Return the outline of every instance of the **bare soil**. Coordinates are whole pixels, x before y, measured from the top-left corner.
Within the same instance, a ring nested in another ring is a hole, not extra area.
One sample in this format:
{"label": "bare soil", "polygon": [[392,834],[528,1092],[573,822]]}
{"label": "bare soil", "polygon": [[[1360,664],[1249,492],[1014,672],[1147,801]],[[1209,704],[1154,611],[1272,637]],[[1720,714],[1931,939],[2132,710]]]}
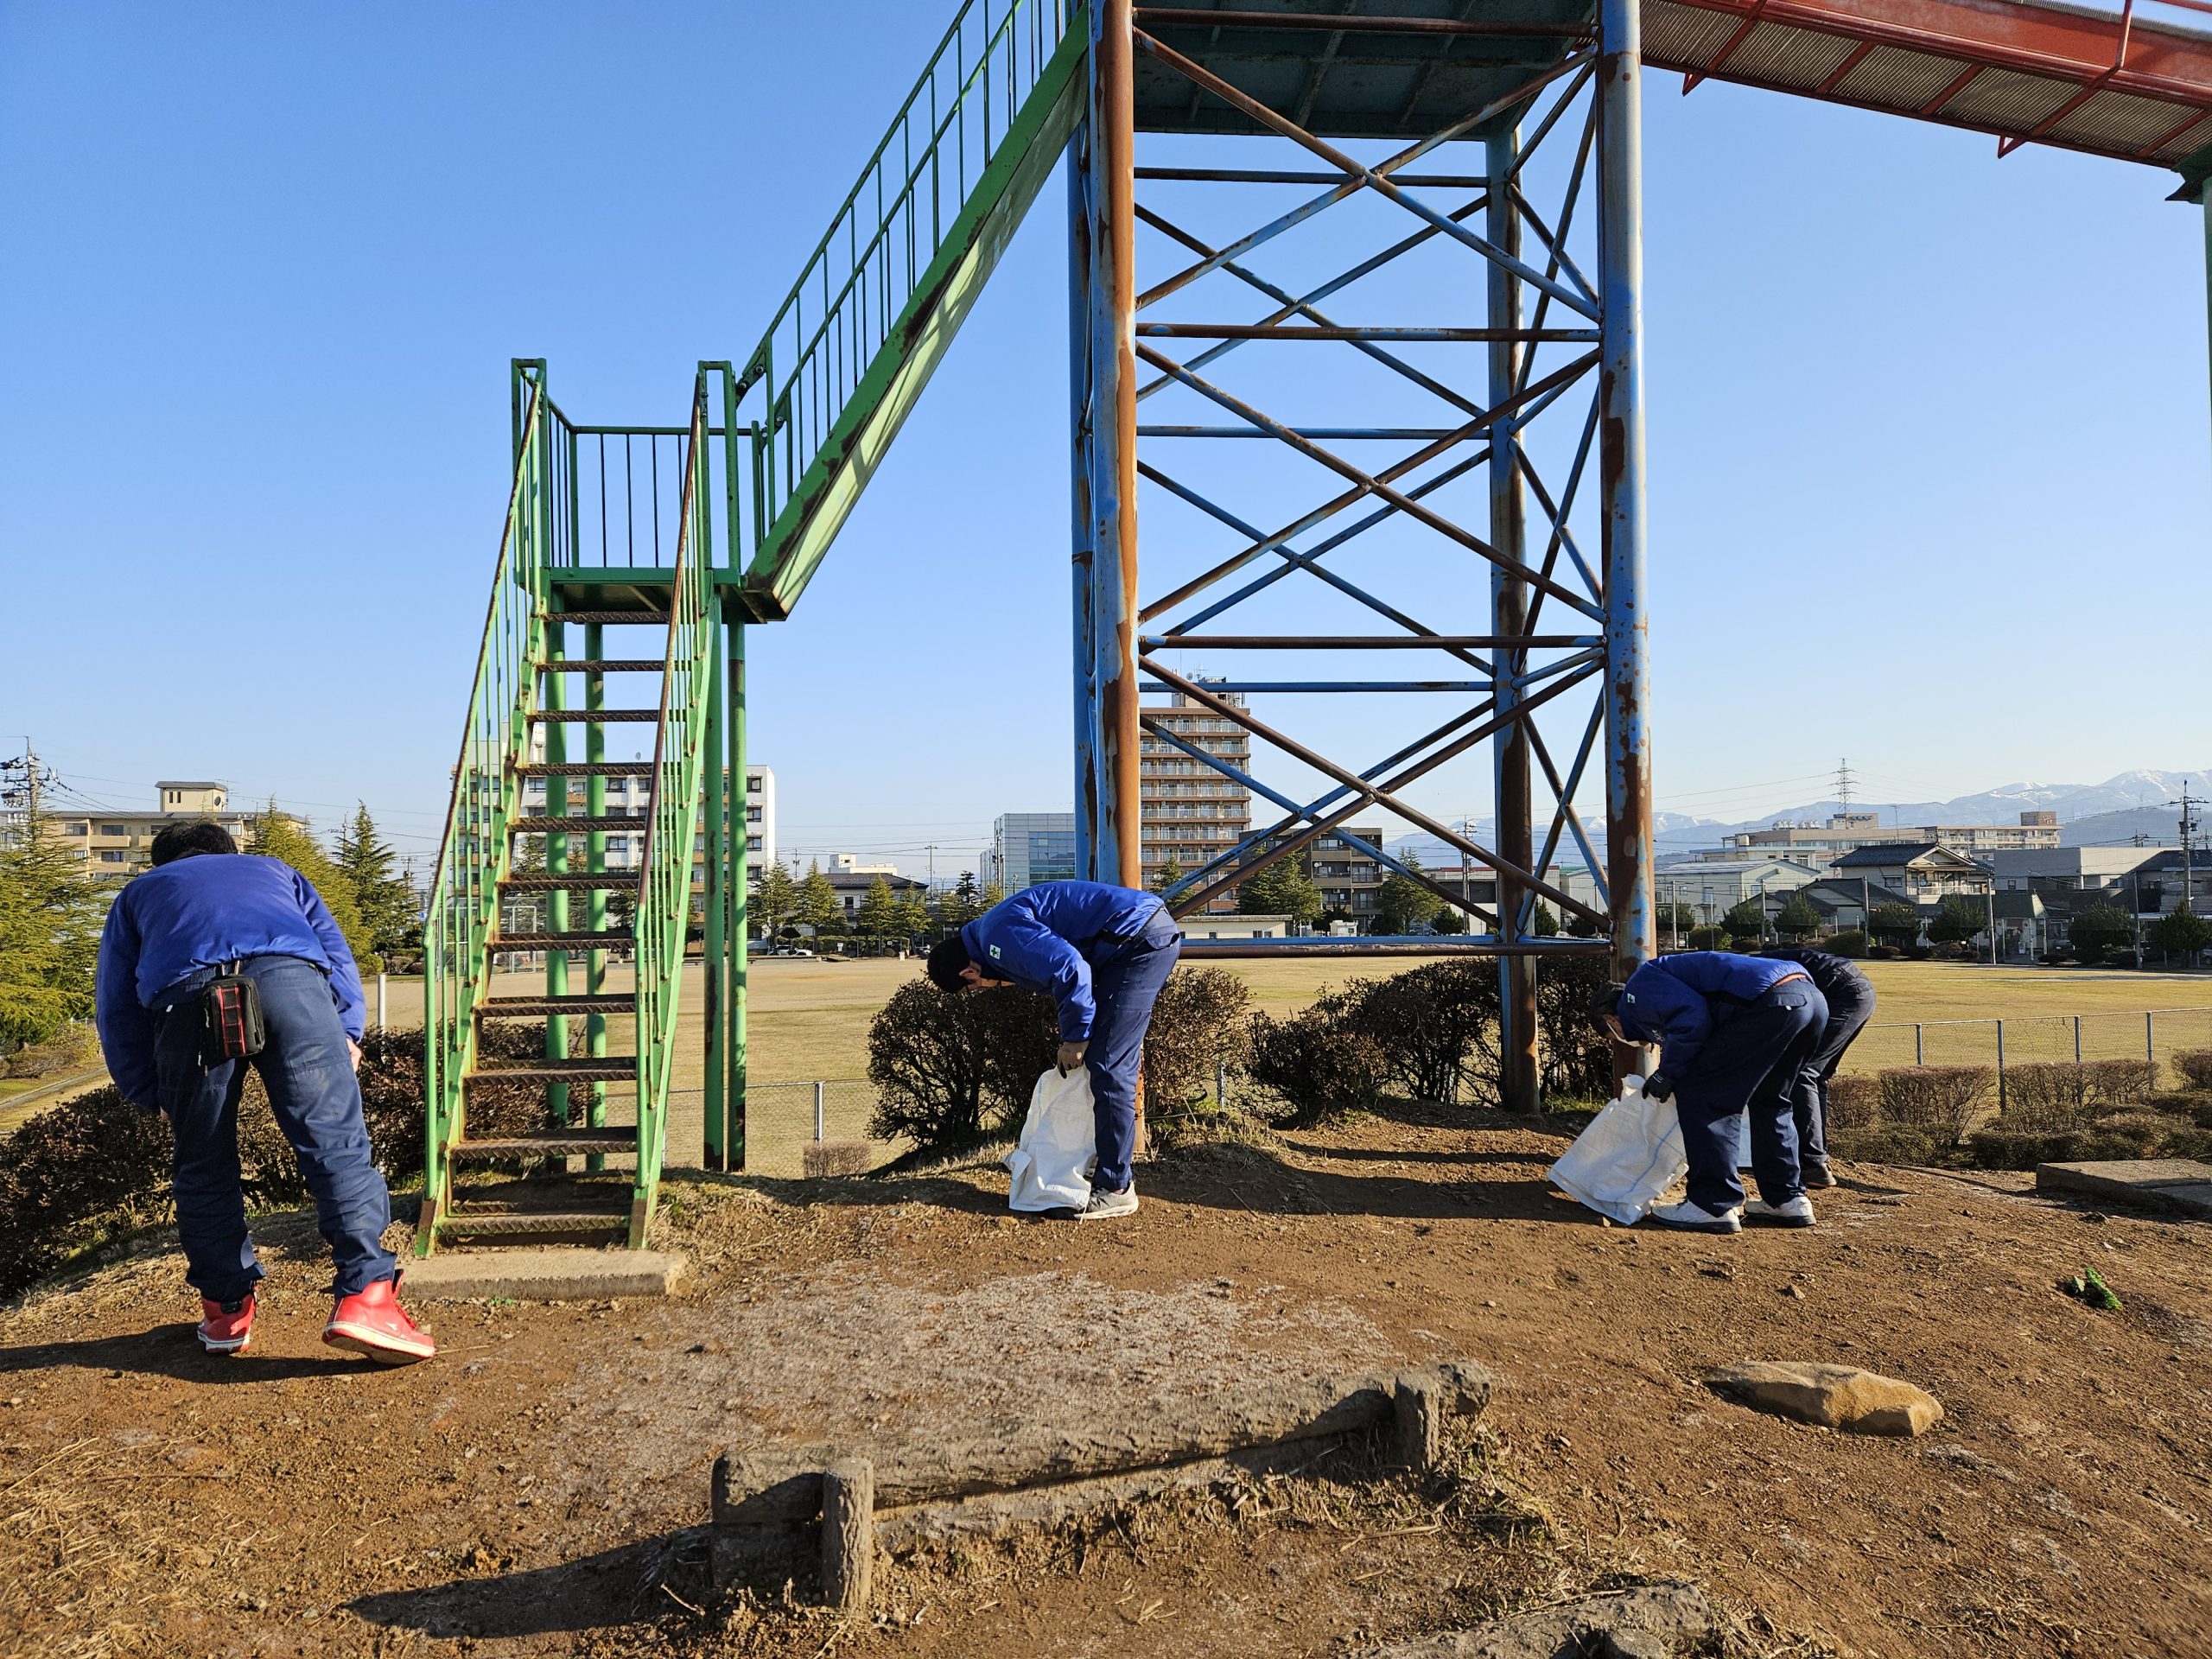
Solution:
{"label": "bare soil", "polygon": [[[172,1238],[35,1296],[6,1317],[0,1379],[0,1654],[961,1655],[1332,1654],[1639,1578],[1693,1579],[1734,1614],[1739,1652],[1878,1655],[2212,1655],[2212,1227],[2068,1208],[2034,1198],[2023,1179],[1853,1167],[1815,1230],[1719,1239],[1611,1228],[1547,1189],[1541,1173],[1564,1139],[1540,1123],[1409,1107],[1384,1118],[1180,1152],[1140,1172],[1142,1212],[1118,1225],[1015,1222],[989,1166],[873,1182],[671,1181],[664,1240],[694,1259],[690,1294],[666,1303],[420,1307],[444,1350],[431,1364],[378,1371],[320,1345],[327,1269],[309,1220],[287,1217],[262,1230],[271,1273],[251,1354],[226,1362],[198,1352]],[[710,1459],[721,1450],[859,1434],[922,1436],[1176,1402],[1267,1376],[1347,1374],[1464,1356],[1498,1377],[1490,1411],[1459,1433],[1451,1475],[1420,1484],[1349,1446],[1303,1470],[1133,1504],[1015,1541],[917,1548],[879,1572],[879,1617],[851,1626],[814,1607],[806,1554],[715,1583],[704,1532]],[[1859,1364],[1930,1389],[1948,1414],[1917,1442],[1844,1436],[1752,1413],[1705,1389],[1705,1369],[1743,1357]],[[2093,1264],[2126,1301],[2119,1314],[2092,1313],[2054,1285]]]}

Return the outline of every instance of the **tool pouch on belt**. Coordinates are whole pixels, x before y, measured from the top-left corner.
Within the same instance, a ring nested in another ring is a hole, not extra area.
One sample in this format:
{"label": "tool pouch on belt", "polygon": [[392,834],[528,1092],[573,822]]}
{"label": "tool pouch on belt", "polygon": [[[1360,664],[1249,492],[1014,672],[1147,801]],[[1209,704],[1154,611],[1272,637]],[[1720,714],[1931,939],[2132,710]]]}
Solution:
{"label": "tool pouch on belt", "polygon": [[200,1056],[202,1065],[208,1067],[258,1054],[265,1045],[265,1029],[262,1003],[256,982],[242,975],[240,962],[228,963],[203,989],[200,998],[202,1032]]}

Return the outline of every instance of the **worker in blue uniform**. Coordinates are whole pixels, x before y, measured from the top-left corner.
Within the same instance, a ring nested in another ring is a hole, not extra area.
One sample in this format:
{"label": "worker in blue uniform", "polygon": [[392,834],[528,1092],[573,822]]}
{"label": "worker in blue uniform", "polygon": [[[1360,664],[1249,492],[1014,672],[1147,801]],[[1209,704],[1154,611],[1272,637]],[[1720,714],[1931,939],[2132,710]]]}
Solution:
{"label": "worker in blue uniform", "polygon": [[[1592,1008],[1618,1043],[1660,1046],[1660,1065],[1643,1084],[1647,1098],[1676,1103],[1688,1166],[1688,1198],[1652,1211],[1653,1218],[1667,1226],[1732,1234],[1747,1220],[1777,1225],[1811,1226],[1817,1218],[1803,1189],[1792,1099],[1799,1072],[1825,1024],[1827,1005],[1809,975],[1795,963],[1720,952],[1694,951],[1658,957],[1639,967],[1624,984],[1608,985],[1593,1000]],[[1738,1123],[1746,1112],[1759,1199],[1747,1203],[1737,1168]]]}
{"label": "worker in blue uniform", "polygon": [[1804,970],[1821,993],[1827,1010],[1825,1023],[1797,1073],[1792,1096],[1803,1182],[1808,1190],[1837,1186],[1827,1141],[1828,1088],[1847,1049],[1870,1020],[1877,1005],[1874,987],[1864,973],[1849,959],[1801,945],[1764,950],[1764,956],[1796,963]]}
{"label": "worker in blue uniform", "polygon": [[[436,1348],[397,1302],[397,1262],[381,1238],[391,1220],[387,1186],[372,1151],[357,1077],[365,1007],[356,963],[323,901],[306,877],[277,858],[241,853],[221,824],[200,820],[167,825],[152,842],[150,868],[118,894],[104,929],[96,969],[96,1020],[107,1069],[124,1097],[168,1119],[174,1135],[172,1191],[188,1282],[202,1295],[200,1340],[207,1352],[243,1356],[251,1341],[260,1268],[245,1216],[238,1141],[238,1115],[248,1065],[259,1071],[277,1124],[293,1147],[334,1260],[335,1300],[323,1340],[390,1364],[429,1358]],[[210,1001],[226,980],[235,998],[219,1040],[211,1031]],[[237,1014],[249,995],[236,986],[248,981],[258,1021]]]}
{"label": "worker in blue uniform", "polygon": [[1161,899],[1154,894],[1102,883],[1065,880],[1037,884],[1013,895],[935,946],[928,958],[928,976],[943,989],[954,993],[1010,984],[1051,995],[1058,1007],[1058,1065],[1063,1073],[1087,1065],[1094,1102],[1096,1154],[1089,1202],[1075,1218],[1103,1220],[1133,1214],[1138,1207],[1132,1172],[1139,1066],[1154,1005],[1180,952],[1180,931]]}

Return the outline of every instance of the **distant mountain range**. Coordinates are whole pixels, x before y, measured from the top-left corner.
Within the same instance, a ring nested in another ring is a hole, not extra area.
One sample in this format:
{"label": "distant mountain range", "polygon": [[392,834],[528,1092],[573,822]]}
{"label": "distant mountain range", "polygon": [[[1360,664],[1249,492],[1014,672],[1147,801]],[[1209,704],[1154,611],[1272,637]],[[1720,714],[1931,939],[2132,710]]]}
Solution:
{"label": "distant mountain range", "polygon": [[[2140,834],[2150,847],[2178,845],[2178,811],[2169,805],[2186,785],[2192,794],[2212,794],[2212,767],[2187,771],[2130,770],[2095,785],[2018,783],[1946,800],[1891,804],[1858,801],[1848,809],[1834,799],[1819,800],[1733,822],[1662,811],[1655,814],[1654,841],[1662,854],[1677,854],[1714,846],[1726,836],[1769,827],[1785,820],[1820,825],[1843,810],[1877,811],[1883,825],[1931,825],[2016,824],[2022,811],[2050,810],[2058,814],[2063,845],[2125,845]],[[1411,849],[1426,865],[1458,865],[1460,854],[1432,836],[1416,835],[1393,839],[1389,847],[1395,853]],[[1565,840],[1558,861],[1567,865],[1581,861],[1571,840]],[[1586,826],[1602,845],[1603,816],[1592,815]],[[1477,835],[1489,845],[1493,825],[1478,820]],[[2202,818],[2212,826],[2212,810]],[[1539,832],[1544,814],[1539,804]]]}

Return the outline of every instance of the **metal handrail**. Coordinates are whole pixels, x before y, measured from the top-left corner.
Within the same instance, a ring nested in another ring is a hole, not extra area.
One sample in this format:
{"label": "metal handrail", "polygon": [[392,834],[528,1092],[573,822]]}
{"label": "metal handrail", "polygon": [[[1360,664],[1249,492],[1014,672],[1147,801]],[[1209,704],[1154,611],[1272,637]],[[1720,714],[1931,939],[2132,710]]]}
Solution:
{"label": "metal handrail", "polygon": [[448,1184],[445,1150],[462,1133],[464,1076],[474,1058],[474,1032],[471,1012],[486,969],[487,941],[498,918],[499,879],[506,873],[511,850],[509,827],[519,811],[518,786],[508,761],[524,749],[538,689],[533,668],[542,631],[537,600],[556,517],[548,461],[550,406],[542,365],[518,366],[530,395],[520,423],[512,484],[427,918],[425,939],[426,1202],[442,1201]]}
{"label": "metal handrail", "polygon": [[[747,362],[738,392],[764,385],[762,502],[753,529],[759,545],[803,479],[938,253],[970,189],[988,168],[1041,73],[1083,9],[1073,0],[966,0]],[[795,435],[779,468],[774,439],[788,429]],[[928,223],[918,223],[924,175],[928,178]],[[953,190],[948,204],[944,175],[949,149]],[[968,43],[979,35],[982,41],[970,60]],[[862,202],[873,193],[872,221]]]}

